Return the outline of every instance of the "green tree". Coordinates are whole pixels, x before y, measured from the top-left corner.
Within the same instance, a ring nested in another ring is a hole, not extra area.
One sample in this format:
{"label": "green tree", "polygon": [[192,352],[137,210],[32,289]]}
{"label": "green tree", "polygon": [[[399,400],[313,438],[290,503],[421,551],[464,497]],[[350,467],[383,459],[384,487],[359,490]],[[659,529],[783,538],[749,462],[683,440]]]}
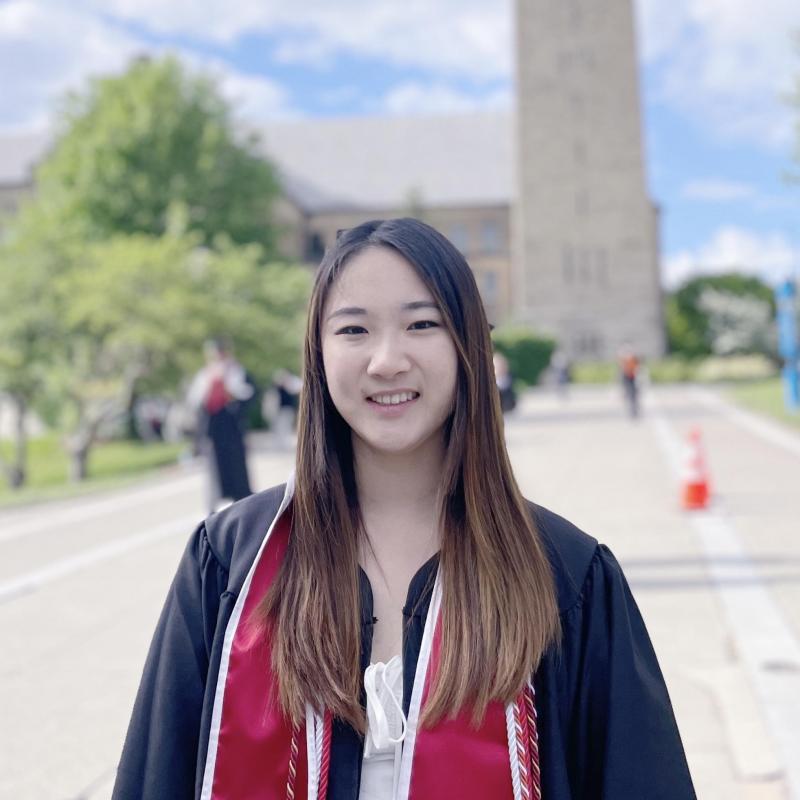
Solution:
{"label": "green tree", "polygon": [[[730,328],[738,318],[742,325],[752,318],[754,323],[760,320],[769,327],[774,316],[774,291],[757,277],[733,272],[719,275],[698,277],[689,280],[666,298],[666,321],[670,352],[691,358],[702,357],[719,351],[725,343],[720,337],[731,339],[722,328],[726,325]],[[749,337],[740,336],[735,347],[728,352],[770,352],[764,331],[754,329]]]}
{"label": "green tree", "polygon": [[94,79],[85,91],[69,95],[64,105],[60,136],[37,172],[37,201],[57,209],[63,217],[79,223],[89,238],[102,239],[119,233],[161,235],[168,230],[171,214],[183,213],[189,231],[198,233],[203,243],[210,246],[220,234],[238,243],[258,242],[270,255],[275,250],[276,230],[271,221],[271,205],[279,189],[271,164],[255,153],[256,139],[235,132],[229,109],[210,78],[189,74],[175,57],[135,60],[123,75]]}
{"label": "green tree", "polygon": [[201,365],[203,340],[222,333],[232,340],[240,358],[257,378],[298,359],[302,322],[311,276],[299,266],[264,265],[261,247],[224,244],[218,252],[200,245],[198,234],[154,237],[136,234],[119,236],[89,245],[72,268],[65,272],[55,286],[63,308],[63,332],[49,380],[50,392],[62,399],[61,427],[65,430],[73,480],[85,478],[90,452],[104,426],[123,417],[135,394],[142,392],[178,394],[185,378]]}
{"label": "green tree", "polygon": [[60,339],[62,313],[53,289],[54,282],[70,265],[75,242],[69,229],[57,229],[42,208],[25,215],[0,245],[0,325],[0,388],[13,415],[11,453],[5,456],[0,448],[0,466],[9,485],[17,489],[25,483],[27,470],[27,432],[26,421],[32,410],[47,414],[46,389],[54,359],[55,345]]}
{"label": "green tree", "polygon": [[[89,451],[100,430],[137,391],[176,386],[189,369],[196,368],[203,338],[249,321],[253,332],[239,331],[245,345],[268,328],[261,342],[290,360],[291,336],[297,348],[297,306],[266,302],[271,297],[305,298],[307,278],[291,268],[264,266],[275,254],[276,228],[271,221],[271,207],[279,188],[271,165],[255,153],[255,140],[235,133],[229,110],[210,79],[189,74],[176,59],[138,60],[120,77],[98,79],[66,100],[56,143],[37,171],[36,194],[6,230],[0,254],[0,387],[17,415],[11,457],[0,456],[0,466],[13,486],[25,482],[25,414],[32,408],[66,428],[75,478],[84,475]],[[248,296],[262,303],[262,313],[276,315],[269,323],[261,321]],[[256,362],[260,370],[270,363],[269,356]],[[221,319],[220,307],[226,306],[231,316]],[[245,299],[239,305],[228,293]]]}

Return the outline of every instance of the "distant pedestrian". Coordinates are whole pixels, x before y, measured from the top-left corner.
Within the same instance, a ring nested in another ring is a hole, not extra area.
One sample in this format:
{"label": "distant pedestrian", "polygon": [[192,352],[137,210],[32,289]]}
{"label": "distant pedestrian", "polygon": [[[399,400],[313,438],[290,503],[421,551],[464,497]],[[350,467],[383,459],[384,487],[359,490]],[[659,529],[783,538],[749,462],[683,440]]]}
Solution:
{"label": "distant pedestrian", "polygon": [[209,469],[209,506],[213,510],[226,500],[235,501],[251,494],[246,458],[244,435],[246,402],[252,398],[255,390],[244,368],[234,358],[227,342],[218,339],[207,342],[204,348],[206,364],[195,376],[189,389],[188,401],[197,414],[197,432],[202,450],[208,459]]}
{"label": "distant pedestrian", "polygon": [[550,363],[556,388],[556,392],[562,400],[568,399],[568,392],[571,379],[571,367],[570,362],[566,354],[560,350],[556,350],[553,355]]}
{"label": "distant pedestrian", "polygon": [[639,393],[640,371],[641,367],[639,359],[633,350],[629,345],[625,345],[620,351],[619,360],[619,372],[624,394],[626,406],[630,417],[635,419],[639,414]]}
{"label": "distant pedestrian", "polygon": [[296,425],[300,391],[302,387],[302,379],[287,369],[280,369],[274,374],[273,383],[278,396],[277,410],[274,421],[276,440],[279,449],[287,449],[290,445]]}
{"label": "distant pedestrian", "polygon": [[495,351],[493,358],[493,362],[496,384],[500,397],[501,409],[504,414],[513,411],[516,406],[517,399],[513,384],[513,377],[506,356],[499,351]]}

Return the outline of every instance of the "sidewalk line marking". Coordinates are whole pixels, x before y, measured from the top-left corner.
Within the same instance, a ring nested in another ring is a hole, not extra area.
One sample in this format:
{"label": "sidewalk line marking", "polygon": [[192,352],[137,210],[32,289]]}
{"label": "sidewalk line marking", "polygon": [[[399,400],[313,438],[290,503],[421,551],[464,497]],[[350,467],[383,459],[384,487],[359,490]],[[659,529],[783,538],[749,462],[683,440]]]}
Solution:
{"label": "sidewalk line marking", "polygon": [[[778,751],[791,796],[800,798],[800,760],[796,757],[800,750],[800,645],[785,621],[783,614],[769,593],[730,521],[721,509],[713,507],[709,510],[689,512],[688,520],[697,532],[706,556],[707,568],[714,581],[737,653],[747,671],[764,714],[774,745]],[[678,478],[680,474],[681,443],[661,411],[653,408],[649,417],[659,443]],[[735,584],[726,581],[727,574],[721,556],[737,560],[740,575],[748,577],[746,581]]]}
{"label": "sidewalk line marking", "polygon": [[186,516],[157,526],[147,532],[128,536],[122,539],[95,547],[73,556],[53,562],[40,569],[26,573],[0,584],[0,604],[37,590],[46,584],[92,565],[124,555],[140,548],[177,534],[181,533],[187,537],[200,520],[200,513]]}
{"label": "sidewalk line marking", "polygon": [[36,515],[31,519],[24,520],[6,527],[0,530],[0,543],[41,532],[61,528],[66,525],[84,521],[107,514],[115,514],[125,508],[138,506],[146,501],[163,498],[194,488],[201,478],[198,474],[174,479],[162,484],[137,489],[120,496],[111,497],[65,509],[56,509],[45,506],[31,513]]}
{"label": "sidewalk line marking", "polygon": [[742,409],[717,393],[697,387],[693,387],[690,392],[698,401],[707,406],[715,409],[726,416],[732,421],[764,440],[780,447],[795,455],[800,456],[800,435],[781,425],[752,412]]}

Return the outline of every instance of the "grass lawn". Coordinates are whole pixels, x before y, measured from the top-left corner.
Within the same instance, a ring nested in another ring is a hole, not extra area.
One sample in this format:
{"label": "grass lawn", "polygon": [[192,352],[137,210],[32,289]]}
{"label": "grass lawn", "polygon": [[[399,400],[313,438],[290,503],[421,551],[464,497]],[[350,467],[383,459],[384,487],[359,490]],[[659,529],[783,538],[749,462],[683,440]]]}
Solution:
{"label": "grass lawn", "polygon": [[727,395],[737,403],[753,411],[758,412],[800,429],[800,413],[792,413],[787,410],[784,404],[782,381],[779,377],[732,386],[727,389]]}
{"label": "grass lawn", "polygon": [[[175,463],[186,445],[182,443],[115,441],[98,443],[92,450],[89,459],[87,480],[79,484],[68,483],[68,460],[57,433],[30,440],[28,454],[28,481],[21,490],[12,491],[4,482],[0,482],[0,506],[23,503],[41,499],[71,496],[102,487],[106,487],[123,482],[150,470]],[[9,441],[2,441],[0,445],[6,458],[11,455],[11,447]]]}

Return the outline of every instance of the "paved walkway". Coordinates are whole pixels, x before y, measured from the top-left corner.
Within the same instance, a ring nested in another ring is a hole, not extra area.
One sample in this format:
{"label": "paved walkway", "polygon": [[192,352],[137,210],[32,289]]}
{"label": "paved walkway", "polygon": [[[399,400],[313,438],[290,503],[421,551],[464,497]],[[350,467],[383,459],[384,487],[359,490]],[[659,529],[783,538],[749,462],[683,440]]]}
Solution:
{"label": "paved walkway", "polygon": [[[616,389],[576,391],[565,404],[545,393],[526,396],[506,427],[509,448],[524,494],[566,516],[611,547],[621,561],[646,619],[668,683],[700,799],[705,800],[800,798],[797,754],[800,750],[800,491],[800,437],[733,410],[709,393],[691,389],[663,389],[646,397],[643,417],[635,423],[625,418]],[[165,592],[189,532],[203,513],[202,475],[178,470],[156,481],[106,495],[0,514],[0,731],[0,798],[19,800],[98,800],[107,798],[149,638]],[[714,480],[715,501],[710,511],[687,515],[677,504],[681,446],[689,426],[702,429]],[[292,455],[262,450],[251,458],[259,488],[280,482],[291,467]]]}

